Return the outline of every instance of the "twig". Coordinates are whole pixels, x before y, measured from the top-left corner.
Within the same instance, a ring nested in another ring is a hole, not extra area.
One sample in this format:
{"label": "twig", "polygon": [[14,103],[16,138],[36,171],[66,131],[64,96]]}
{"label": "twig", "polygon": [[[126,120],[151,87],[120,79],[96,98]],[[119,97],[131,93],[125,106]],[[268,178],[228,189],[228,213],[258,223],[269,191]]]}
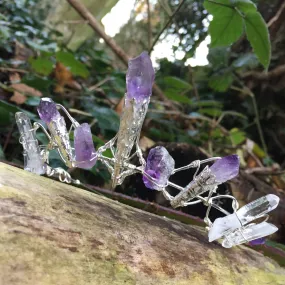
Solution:
{"label": "twig", "polygon": [[151,47],[152,37],[151,20],[151,16],[150,5],[149,0],[146,0],[147,7],[148,23],[148,49],[152,48]]}
{"label": "twig", "polygon": [[250,71],[245,73],[241,75],[242,78],[251,77],[258,80],[269,80],[275,77],[277,77],[284,74],[285,72],[285,64],[283,64],[266,73],[259,72],[255,71]]}
{"label": "twig", "polygon": [[0,70],[3,71],[15,72],[22,73],[28,73],[28,71],[22,69],[18,69],[5,67],[0,67]]}
{"label": "twig", "polygon": [[70,108],[67,110],[71,113],[73,113],[89,117],[93,117],[94,116],[90,113],[82,111],[77,109],[71,108]]}
{"label": "twig", "polygon": [[267,27],[270,28],[279,18],[283,11],[284,9],[285,11],[285,3],[284,1],[282,5],[278,10],[278,11],[274,17],[270,19],[271,20],[267,23]]}
{"label": "twig", "polygon": [[13,124],[8,134],[3,147],[3,152],[5,153],[7,146],[8,146],[11,139],[12,134],[14,129],[15,124]]}
{"label": "twig", "polygon": [[89,86],[89,91],[93,91],[99,89],[97,88],[104,84],[111,79],[109,78],[111,77],[107,77],[105,78],[96,84],[90,87]]}
{"label": "twig", "polygon": [[243,93],[249,95],[252,99],[253,106],[255,115],[255,121],[259,135],[262,146],[263,149],[267,156],[268,156],[268,151],[264,136],[263,131],[261,126],[259,113],[256,100],[255,95],[246,85],[245,87],[241,81],[240,82],[244,88],[241,88],[234,86],[231,87],[232,90],[235,90]]}
{"label": "twig", "polygon": [[285,170],[275,170],[270,167],[256,167],[254,168],[250,168],[245,170],[246,173],[249,174],[266,175],[281,175],[285,174]]}
{"label": "twig", "polygon": [[67,20],[62,22],[64,24],[88,24],[88,21],[80,20]]}
{"label": "twig", "polygon": [[164,26],[156,37],[152,44],[151,48],[149,49],[149,53],[150,55],[154,47],[163,33],[165,29],[169,26],[175,16],[179,11],[183,5],[186,1],[187,0],[181,0],[181,1],[176,9],[172,14]]}
{"label": "twig", "polygon": [[[84,5],[77,0],[66,0],[79,14],[82,18],[88,21],[88,25],[99,35],[112,50],[127,67],[128,63],[129,57],[121,47],[110,37],[106,34],[104,30],[100,24],[96,19],[88,10]],[[169,108],[174,109],[176,109],[172,104],[170,100],[165,96],[160,88],[154,83],[153,86],[153,90],[160,99],[166,102],[168,102],[169,106]]]}
{"label": "twig", "polygon": [[193,91],[194,95],[199,102],[200,98],[199,93],[198,91],[195,80],[194,79],[193,73],[193,69],[191,65],[190,64],[189,62],[188,67],[190,79],[193,89]]}
{"label": "twig", "polygon": [[209,122],[211,126],[217,127],[225,134],[229,135],[229,131],[225,129],[225,128],[211,119],[207,117],[202,115],[196,116],[186,115],[178,111],[170,111],[162,110],[150,109],[148,110],[150,113],[154,113],[168,115],[174,115],[187,120],[197,120]]}

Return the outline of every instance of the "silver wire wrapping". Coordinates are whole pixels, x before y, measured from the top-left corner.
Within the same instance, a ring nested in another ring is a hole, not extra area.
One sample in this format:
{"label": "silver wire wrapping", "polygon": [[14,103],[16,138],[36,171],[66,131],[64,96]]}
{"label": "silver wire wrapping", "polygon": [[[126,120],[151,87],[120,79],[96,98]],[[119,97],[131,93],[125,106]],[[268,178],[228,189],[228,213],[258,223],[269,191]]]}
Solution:
{"label": "silver wire wrapping", "polygon": [[[277,207],[279,201],[277,196],[271,199],[275,201],[273,206],[264,198],[255,202],[248,204],[249,209],[246,214],[251,215],[251,219],[247,219],[247,222],[243,221],[243,216],[239,215],[240,212],[245,206],[240,209],[237,200],[233,197],[229,195],[221,195],[216,192],[217,188],[220,183],[216,181],[216,176],[212,173],[211,169],[207,166],[199,173],[200,168],[202,164],[221,159],[220,157],[215,157],[200,161],[196,160],[185,166],[173,170],[171,175],[192,168],[197,168],[193,178],[186,187],[182,187],[168,180],[162,185],[155,179],[146,172],[146,163],[139,145],[139,140],[141,129],[147,110],[149,100],[138,106],[129,101],[121,118],[120,128],[116,136],[98,149],[96,153],[96,158],[104,164],[112,175],[113,187],[122,183],[127,176],[137,173],[140,173],[154,185],[156,190],[161,191],[166,199],[170,201],[170,205],[174,208],[189,206],[199,203],[203,203],[207,208],[206,214],[204,220],[207,226],[210,241],[221,238],[223,239],[222,245],[225,247],[231,247],[272,233],[278,229],[265,221],[258,224],[252,222],[261,217],[268,217],[267,213]],[[81,181],[72,179],[69,173],[61,168],[51,168],[49,165],[49,151],[55,149],[59,152],[60,157],[67,167],[73,167],[79,164],[75,158],[74,149],[71,145],[63,116],[51,121],[48,125],[49,133],[42,124],[35,122],[33,128],[27,115],[18,111],[16,114],[16,120],[20,133],[20,141],[23,145],[25,161],[25,170],[40,174],[57,177],[62,182],[79,184]],[[49,141],[48,146],[39,146],[36,136],[36,131],[39,129],[43,130]],[[232,214],[225,210],[214,201],[221,199],[232,199]],[[217,219],[212,223],[209,217],[210,212],[213,207],[223,213],[226,217]],[[73,128],[75,129],[81,125],[74,119],[62,105],[57,104],[57,108],[63,110],[71,122]],[[171,196],[165,188],[172,187],[180,191],[176,196]],[[131,159],[135,156],[139,158],[140,165],[131,164]],[[228,226],[221,227],[219,224],[220,219],[226,219]],[[108,149],[111,149],[112,157],[111,158],[104,156],[104,152]],[[200,196],[208,192],[206,197]],[[30,167],[34,164],[37,167]],[[216,196],[212,197],[215,192]]]}

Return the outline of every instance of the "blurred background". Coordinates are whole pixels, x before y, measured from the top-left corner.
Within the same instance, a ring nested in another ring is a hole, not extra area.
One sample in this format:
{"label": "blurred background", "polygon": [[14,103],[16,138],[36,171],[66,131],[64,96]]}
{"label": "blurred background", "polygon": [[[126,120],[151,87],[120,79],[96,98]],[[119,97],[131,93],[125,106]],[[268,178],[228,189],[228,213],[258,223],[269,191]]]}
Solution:
{"label": "blurred background", "polygon": [[[262,15],[270,34],[272,57],[267,73],[261,65],[244,33],[231,45],[211,45],[209,26],[213,18],[202,5],[204,1],[182,0],[82,0],[78,1],[18,0],[11,1],[1,0],[0,5],[0,160],[18,165],[23,165],[22,147],[19,143],[19,135],[14,117],[16,111],[25,111],[34,122],[40,120],[35,109],[42,97],[50,97],[55,101],[64,105],[79,122],[88,122],[91,126],[96,149],[114,136],[118,129],[125,91],[126,63],[117,54],[116,48],[122,49],[129,57],[137,56],[144,50],[149,51],[156,71],[156,83],[158,87],[153,94],[142,132],[140,144],[146,156],[151,147],[157,144],[164,145],[176,161],[176,166],[182,166],[193,160],[236,153],[240,156],[242,169],[239,177],[228,185],[222,185],[221,192],[233,194],[242,204],[269,193],[275,193],[281,197],[281,204],[272,219],[280,228],[276,240],[285,242],[284,194],[285,184],[285,6],[284,0],[253,0]],[[159,194],[144,187],[140,177],[128,178],[118,192],[169,206]],[[110,175],[101,164],[97,163],[91,170],[71,169],[72,175],[85,183],[105,188],[110,188]],[[93,16],[97,30],[89,26],[90,22],[71,5],[78,2],[86,7]],[[51,153],[50,163],[52,167],[64,166],[56,153]],[[191,176],[187,173],[173,179],[181,185],[187,185]],[[186,209],[187,213],[203,216],[204,212],[201,208]],[[45,135],[38,132],[38,138],[41,144],[48,144]],[[113,39],[111,47],[108,36]]]}

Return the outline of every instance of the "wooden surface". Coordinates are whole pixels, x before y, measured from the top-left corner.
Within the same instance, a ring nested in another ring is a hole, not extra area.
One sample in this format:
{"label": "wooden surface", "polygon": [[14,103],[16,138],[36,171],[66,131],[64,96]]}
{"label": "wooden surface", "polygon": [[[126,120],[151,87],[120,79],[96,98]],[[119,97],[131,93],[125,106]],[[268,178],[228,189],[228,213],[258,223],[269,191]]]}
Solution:
{"label": "wooden surface", "polygon": [[217,243],[208,243],[206,234],[199,228],[150,214],[89,192],[42,177],[34,175],[25,171],[0,163],[0,285],[20,284],[27,285],[49,284],[72,285],[90,284],[107,285],[115,284],[158,285],[205,285],[229,285],[234,284],[243,285],[285,285],[285,269],[269,258],[247,247],[238,247],[231,249],[224,249]]}

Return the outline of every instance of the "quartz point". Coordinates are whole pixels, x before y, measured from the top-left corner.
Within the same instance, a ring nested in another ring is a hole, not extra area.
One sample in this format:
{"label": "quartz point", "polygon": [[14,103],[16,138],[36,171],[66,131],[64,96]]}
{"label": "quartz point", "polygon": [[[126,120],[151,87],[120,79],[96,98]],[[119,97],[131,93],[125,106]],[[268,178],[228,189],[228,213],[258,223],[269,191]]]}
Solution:
{"label": "quartz point", "polygon": [[239,156],[237,155],[230,155],[217,160],[210,168],[211,172],[215,175],[216,179],[217,182],[222,183],[223,183],[237,176],[239,172]]}
{"label": "quartz point", "polygon": [[[167,182],[174,169],[175,165],[174,159],[171,156],[165,148],[160,146],[158,146],[152,149],[151,149],[148,155],[147,160],[145,171],[148,174],[154,179],[156,183],[164,187],[167,185]],[[149,179],[145,176],[143,176],[143,181],[146,187],[151,189],[160,190],[162,188],[156,185]]]}
{"label": "quartz point", "polygon": [[255,240],[257,240],[274,233],[279,229],[274,225],[266,222],[261,222],[263,223],[256,224],[252,224],[240,230],[237,230],[231,233],[226,236],[222,243],[222,246],[226,248],[230,248],[236,245],[237,245]]}
{"label": "quartz point", "polygon": [[69,134],[67,130],[65,121],[63,117],[62,117],[57,109],[56,105],[52,99],[48,98],[42,98],[39,105],[37,109],[40,117],[47,125],[52,137],[53,141],[57,144],[59,153],[64,160],[65,164],[69,167],[73,167],[74,155],[69,139]]}
{"label": "quartz point", "polygon": [[264,237],[260,237],[262,238],[255,239],[249,242],[249,245],[254,246],[260,245],[264,245],[266,241],[266,238]]}
{"label": "quartz point", "polygon": [[24,158],[24,169],[30,172],[40,175],[46,173],[46,165],[43,160],[38,142],[36,138],[35,131],[32,127],[31,122],[29,118],[25,113],[21,112],[17,112],[15,115],[17,125],[21,136],[21,140],[24,150],[23,154]]}
{"label": "quartz point", "polygon": [[117,146],[115,157],[115,161],[112,185],[113,189],[117,185],[121,174],[124,170],[122,164],[128,160],[136,140],[138,139],[145,117],[152,92],[152,87],[154,79],[154,71],[150,57],[145,51],[140,56],[129,60],[126,79],[127,91],[125,98],[125,104],[120,121],[120,125],[118,133]]}
{"label": "quartz point", "polygon": [[133,59],[129,60],[128,66],[128,70],[126,78],[127,90],[127,96],[128,100],[134,99],[138,102],[141,102],[150,97],[152,93],[152,87],[154,80],[155,75],[151,60],[147,52],[142,52],[141,55]]}
{"label": "quartz point", "polygon": [[75,149],[76,165],[77,167],[82,168],[88,169],[92,168],[95,164],[97,160],[97,157],[92,138],[91,130],[89,124],[85,123],[84,123],[75,129],[74,134],[74,145]]}
{"label": "quartz point", "polygon": [[225,157],[218,160],[210,167],[206,166],[199,174],[199,175],[186,186],[184,188],[179,194],[175,196],[171,202],[171,206],[175,208],[179,207],[186,204],[197,196],[209,191],[213,191],[218,185],[234,177],[238,174],[239,168],[239,157],[236,155],[232,155]]}
{"label": "quartz point", "polygon": [[217,239],[221,238],[227,231],[232,231],[253,221],[258,218],[263,216],[277,207],[279,202],[279,197],[273,194],[269,194],[262,197],[240,208],[237,212],[224,217],[216,219],[212,225],[209,232],[209,240],[210,242]]}
{"label": "quartz point", "polygon": [[45,97],[40,100],[40,103],[37,109],[40,117],[45,123],[50,123],[51,121],[56,119],[60,117],[60,114],[58,110],[57,109],[56,105],[52,99],[48,98]]}

